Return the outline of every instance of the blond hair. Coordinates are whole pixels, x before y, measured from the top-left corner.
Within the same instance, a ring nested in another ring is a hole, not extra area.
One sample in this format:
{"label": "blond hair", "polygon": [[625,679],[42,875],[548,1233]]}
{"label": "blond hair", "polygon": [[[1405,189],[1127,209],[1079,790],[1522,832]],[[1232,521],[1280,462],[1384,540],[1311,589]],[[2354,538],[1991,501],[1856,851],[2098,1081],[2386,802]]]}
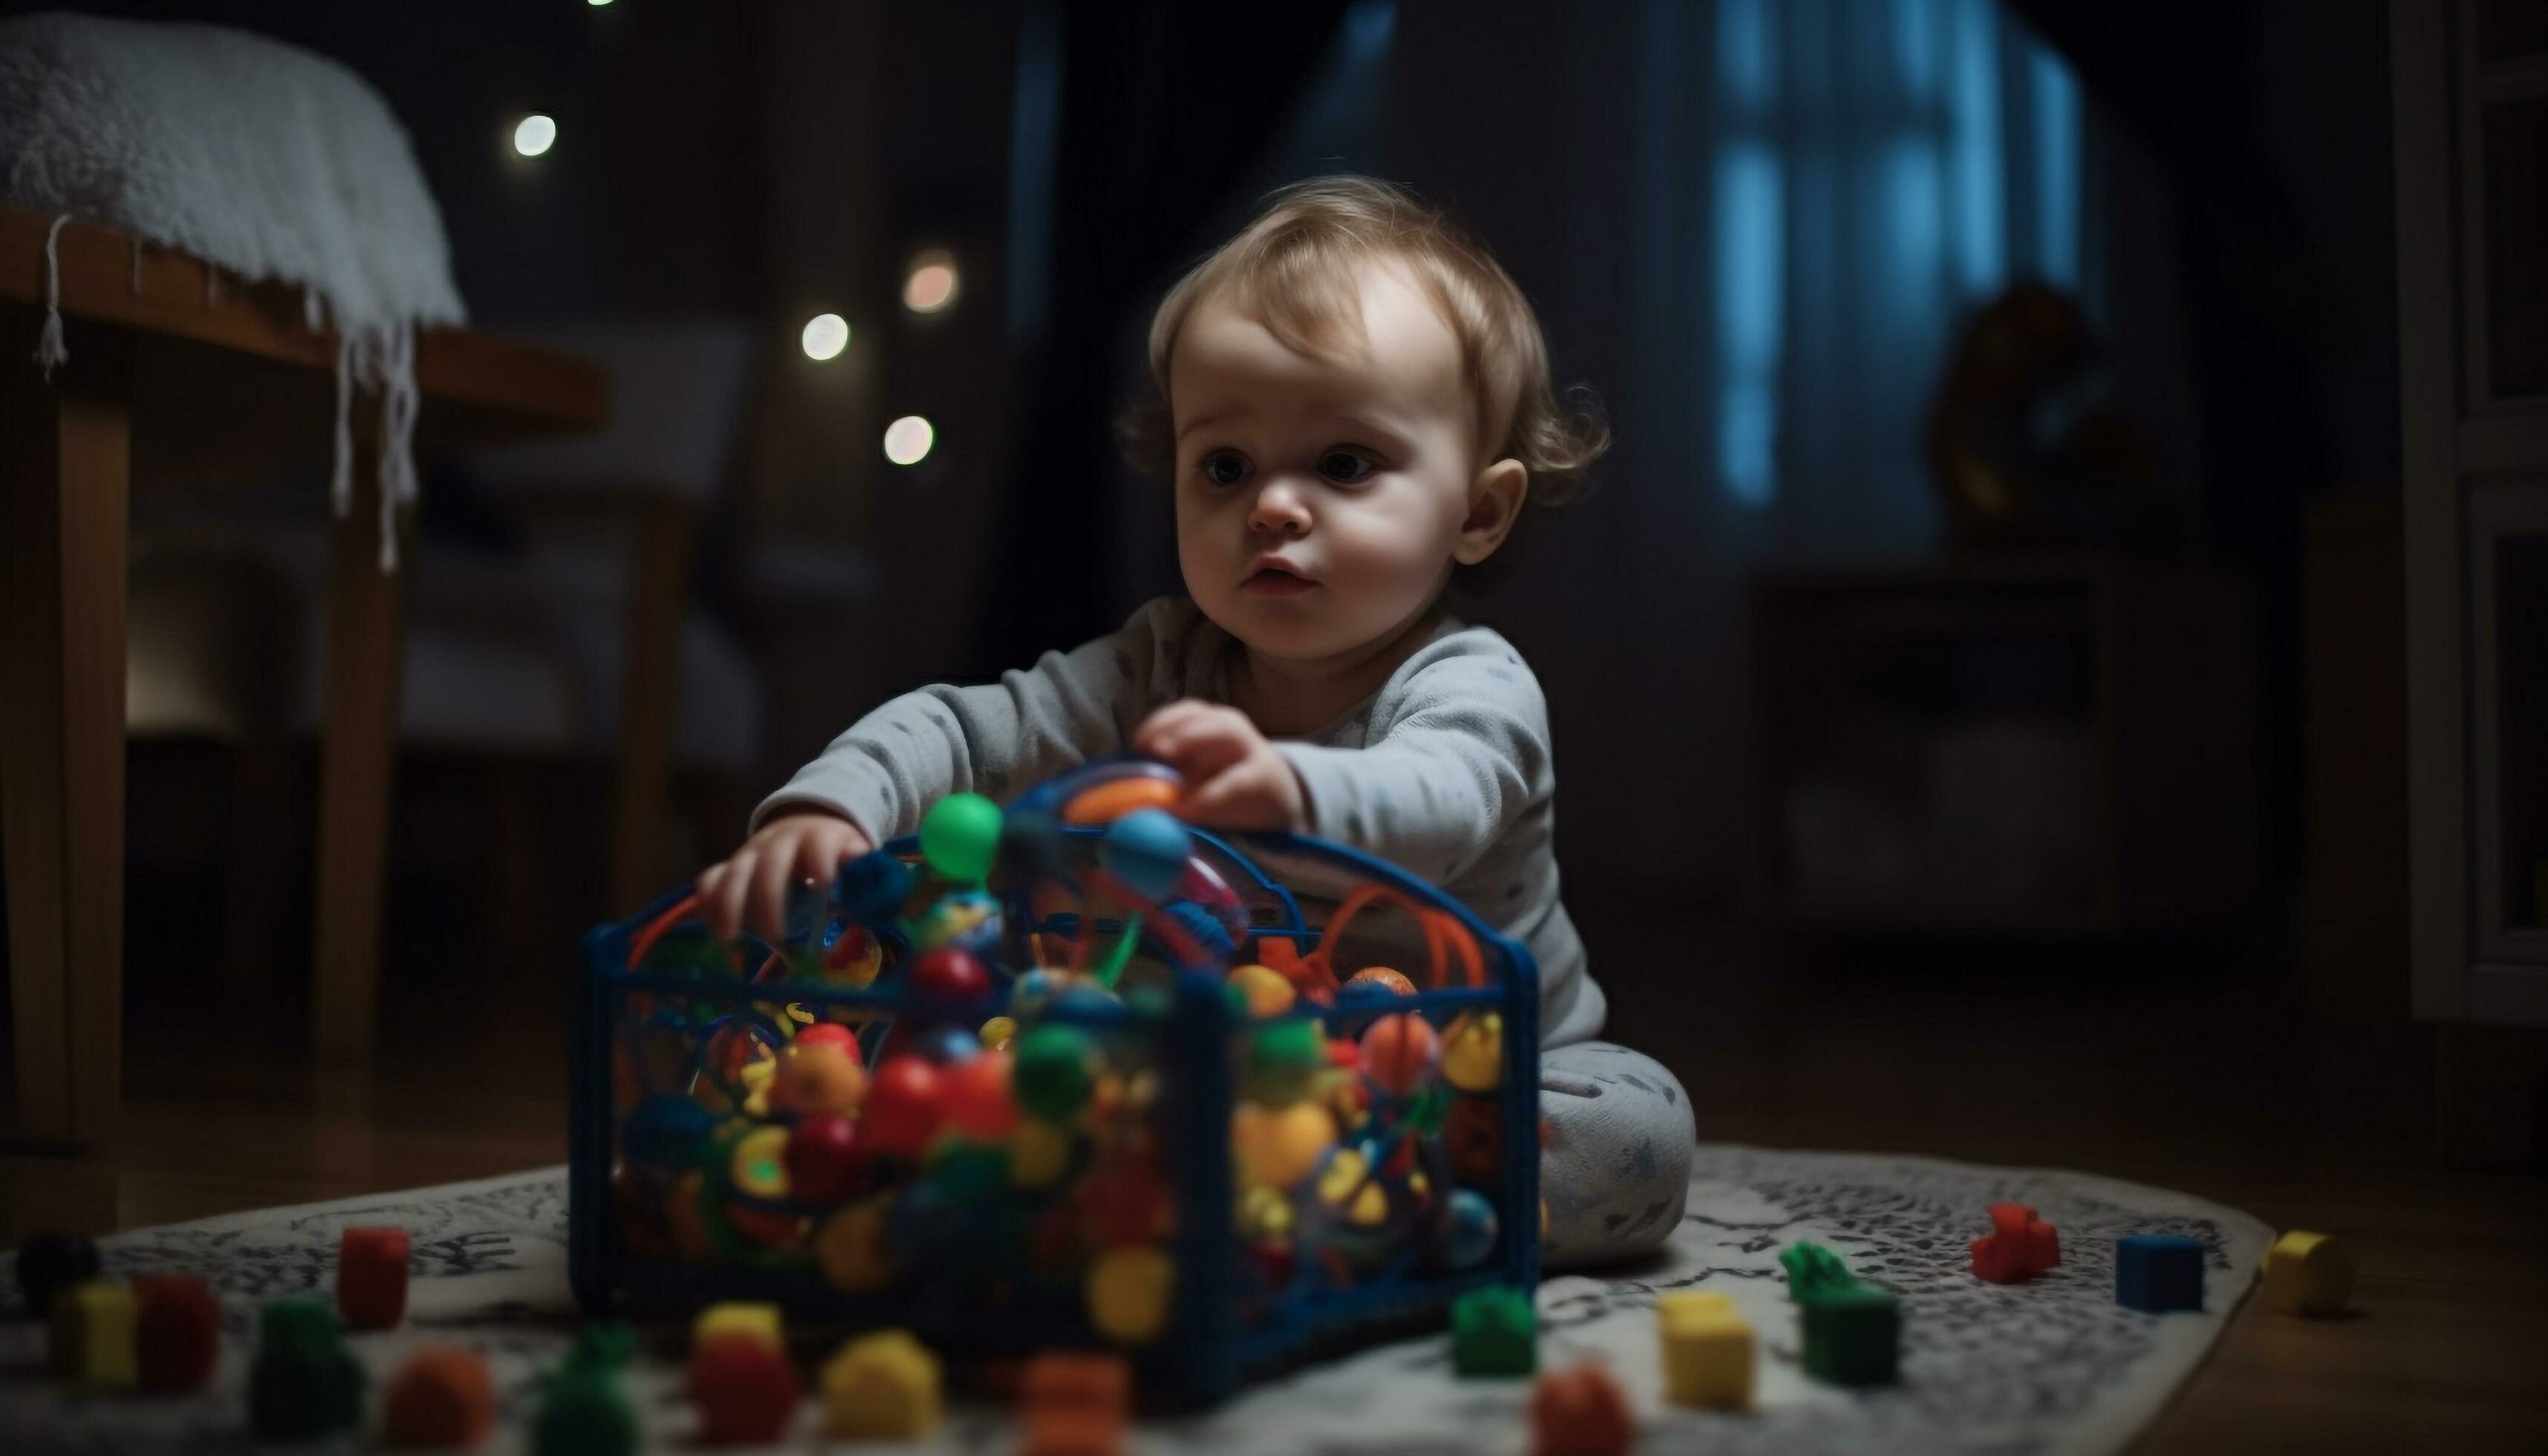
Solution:
{"label": "blond hair", "polygon": [[[1226,290],[1232,304],[1297,352],[1329,358],[1361,329],[1356,266],[1378,258],[1396,261],[1431,296],[1457,340],[1487,460],[1517,459],[1527,472],[1527,501],[1541,507],[1560,507],[1581,496],[1589,468],[1609,446],[1609,432],[1595,398],[1580,385],[1561,398],[1552,385],[1547,346],[1531,304],[1488,250],[1447,215],[1394,184],[1354,174],[1309,179],[1274,191],[1248,227],[1191,268],[1161,300],[1148,334],[1148,364],[1154,395],[1127,414],[1120,428],[1128,455],[1140,470],[1167,476],[1175,466],[1170,378],[1173,349],[1182,325],[1202,301]],[[1479,586],[1510,569],[1529,511],[1523,511],[1496,557],[1454,573],[1462,585]]]}

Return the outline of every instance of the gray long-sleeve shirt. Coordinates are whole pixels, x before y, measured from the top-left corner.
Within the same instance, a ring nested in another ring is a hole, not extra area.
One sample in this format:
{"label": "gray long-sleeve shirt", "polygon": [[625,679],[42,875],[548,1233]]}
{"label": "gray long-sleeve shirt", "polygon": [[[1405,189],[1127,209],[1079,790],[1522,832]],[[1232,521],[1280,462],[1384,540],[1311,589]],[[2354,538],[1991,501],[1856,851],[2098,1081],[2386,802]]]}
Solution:
{"label": "gray long-sleeve shirt", "polygon": [[[1308,738],[1276,741],[1306,789],[1315,835],[1370,852],[1445,888],[1501,933],[1527,945],[1540,967],[1543,1046],[1566,1046],[1597,1035],[1606,1006],[1561,899],[1553,851],[1554,775],[1546,703],[1533,674],[1500,633],[1445,617],[1377,692]],[[932,685],[894,698],[861,719],[754,812],[755,827],[787,803],[812,803],[845,815],[876,842],[915,831],[926,807],[950,792],[974,791],[1001,798],[1075,765],[1124,752],[1136,727],[1155,708],[1185,696],[1228,702],[1226,667],[1236,644],[1187,597],[1159,597],[1139,608],[1121,630],[977,686]],[[1315,924],[1343,886],[1320,866],[1259,861],[1296,892]]]}

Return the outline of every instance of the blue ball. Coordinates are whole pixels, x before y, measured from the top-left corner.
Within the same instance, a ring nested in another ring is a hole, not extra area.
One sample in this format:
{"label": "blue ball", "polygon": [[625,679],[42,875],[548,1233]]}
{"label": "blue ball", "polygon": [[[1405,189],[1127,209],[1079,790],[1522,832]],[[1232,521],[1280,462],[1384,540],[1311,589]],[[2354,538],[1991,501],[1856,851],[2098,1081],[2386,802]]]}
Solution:
{"label": "blue ball", "polygon": [[1453,1270],[1466,1270],[1483,1262],[1494,1252],[1499,1230],[1497,1212],[1482,1194],[1467,1188],[1456,1188],[1450,1194],[1442,1254],[1445,1263]]}
{"label": "blue ball", "polygon": [[910,868],[894,856],[878,850],[851,862],[839,873],[838,894],[843,915],[852,923],[876,927],[891,920],[911,891],[914,877]]}
{"label": "blue ball", "polygon": [[1184,824],[1166,810],[1144,807],[1122,816],[1109,827],[1100,845],[1100,858],[1106,869],[1138,894],[1154,901],[1166,898],[1182,877],[1192,850],[1192,839]]}
{"label": "blue ball", "polygon": [[968,1060],[981,1052],[980,1042],[975,1034],[959,1026],[949,1025],[931,1028],[916,1034],[908,1048],[934,1064],[947,1065]]}

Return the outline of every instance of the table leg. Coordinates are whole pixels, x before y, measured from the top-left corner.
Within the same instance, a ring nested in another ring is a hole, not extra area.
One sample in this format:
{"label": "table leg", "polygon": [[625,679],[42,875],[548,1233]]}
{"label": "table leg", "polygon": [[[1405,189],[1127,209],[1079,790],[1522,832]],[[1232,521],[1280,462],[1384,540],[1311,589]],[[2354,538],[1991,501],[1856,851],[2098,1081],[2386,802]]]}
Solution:
{"label": "table leg", "polygon": [[[327,571],[325,689],[318,859],[313,1013],[313,1045],[322,1053],[367,1057],[374,1048],[382,923],[402,673],[405,572],[413,568],[411,520],[400,515],[402,571],[384,574],[379,564],[377,456],[367,448],[357,453],[353,509],[330,524]],[[365,418],[357,433],[368,433],[372,423]]]}
{"label": "table leg", "polygon": [[0,835],[4,835],[17,1076],[17,1134],[34,1141],[93,1145],[111,1141],[120,1098],[124,868],[126,606],[131,441],[129,340],[102,330],[81,330],[72,360],[47,384],[31,361],[36,316],[13,309],[0,318]]}

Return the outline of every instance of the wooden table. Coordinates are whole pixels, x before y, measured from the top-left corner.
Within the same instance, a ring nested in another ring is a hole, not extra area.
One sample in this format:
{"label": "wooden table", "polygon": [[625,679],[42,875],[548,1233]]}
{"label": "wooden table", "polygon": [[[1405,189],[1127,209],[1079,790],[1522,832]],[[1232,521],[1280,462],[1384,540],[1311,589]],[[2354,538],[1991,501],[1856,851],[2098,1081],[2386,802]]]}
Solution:
{"label": "wooden table", "polygon": [[[183,482],[330,456],[336,338],[308,328],[299,291],[215,276],[195,257],[145,246],[115,230],[72,223],[58,234],[59,300],[69,359],[48,384],[31,359],[46,304],[47,215],[0,207],[0,774],[17,1077],[14,1140],[90,1146],[110,1138],[120,1094],[128,501],[135,483]],[[312,1036],[320,1050],[361,1055],[372,1044],[391,773],[398,714],[403,579],[379,571],[375,399],[357,402],[354,509],[330,525]],[[417,343],[417,454],[599,427],[608,415],[607,376],[588,362],[462,329],[424,331]]]}

